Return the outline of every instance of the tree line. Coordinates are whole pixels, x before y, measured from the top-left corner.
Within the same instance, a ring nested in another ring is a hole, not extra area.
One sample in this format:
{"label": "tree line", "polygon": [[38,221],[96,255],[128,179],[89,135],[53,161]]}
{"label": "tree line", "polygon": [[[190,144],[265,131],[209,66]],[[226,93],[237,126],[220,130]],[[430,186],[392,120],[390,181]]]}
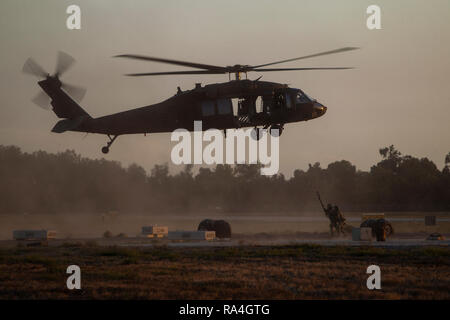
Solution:
{"label": "tree line", "polygon": [[440,171],[433,162],[426,158],[418,158],[401,154],[393,145],[379,150],[381,159],[367,171],[358,170],[347,160],[336,161],[323,168],[318,162],[309,165],[307,170],[295,170],[291,179],[281,174],[269,177],[260,175],[258,165],[218,165],[214,168],[202,168],[194,175],[192,165],[187,165],[178,174],[170,174],[168,164],[156,165],[148,173],[136,163],[124,168],[119,162],[102,159],[96,160],[83,157],[70,150],[55,154],[39,151],[31,153],[22,152],[18,146],[0,146],[0,214],[42,213],[46,214],[117,211],[121,213],[220,212],[273,212],[292,211],[301,212],[321,210],[315,194],[318,190],[325,201],[338,204],[343,211],[450,211],[450,153],[446,155],[444,168]]}

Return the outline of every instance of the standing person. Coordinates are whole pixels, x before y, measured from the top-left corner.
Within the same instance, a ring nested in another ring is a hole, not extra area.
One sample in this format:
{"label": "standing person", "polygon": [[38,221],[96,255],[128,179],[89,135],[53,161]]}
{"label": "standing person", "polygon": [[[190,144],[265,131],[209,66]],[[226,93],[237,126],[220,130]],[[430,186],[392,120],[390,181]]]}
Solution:
{"label": "standing person", "polygon": [[329,214],[330,224],[330,229],[331,235],[334,235],[333,228],[339,236],[341,230],[339,216],[339,212],[337,206],[332,206],[330,203],[329,206],[328,204],[330,212]]}
{"label": "standing person", "polygon": [[330,233],[332,237],[334,234],[333,230],[334,228],[339,235],[339,233],[340,232],[337,214],[335,208],[337,208],[335,205],[334,207],[329,203],[328,202],[326,209],[321,199],[318,191],[317,194],[318,198],[323,210],[324,210],[326,216],[329,218],[330,222]]}
{"label": "standing person", "polygon": [[344,230],[345,220],[346,220],[339,209],[337,205],[336,206],[335,204],[334,209],[336,220],[337,225],[338,229],[338,235],[340,231],[340,233],[344,234]]}

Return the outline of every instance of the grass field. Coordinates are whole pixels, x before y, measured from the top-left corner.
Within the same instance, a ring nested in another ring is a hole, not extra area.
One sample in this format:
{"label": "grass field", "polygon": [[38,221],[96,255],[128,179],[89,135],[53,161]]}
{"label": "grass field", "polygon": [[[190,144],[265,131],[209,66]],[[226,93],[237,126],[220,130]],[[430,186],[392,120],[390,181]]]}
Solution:
{"label": "grass field", "polygon": [[[145,248],[99,247],[93,240],[82,243],[66,242],[57,247],[39,247],[33,248],[21,247],[0,249],[0,299],[182,299],[450,299],[450,249],[446,247],[432,247],[401,249],[365,247],[326,247],[311,245],[263,246],[244,246],[224,248],[168,248],[164,246]],[[66,267],[73,264],[79,265],[81,269],[81,290],[67,290],[66,285]],[[366,269],[371,263],[381,267],[381,290],[368,290],[366,286]]]}

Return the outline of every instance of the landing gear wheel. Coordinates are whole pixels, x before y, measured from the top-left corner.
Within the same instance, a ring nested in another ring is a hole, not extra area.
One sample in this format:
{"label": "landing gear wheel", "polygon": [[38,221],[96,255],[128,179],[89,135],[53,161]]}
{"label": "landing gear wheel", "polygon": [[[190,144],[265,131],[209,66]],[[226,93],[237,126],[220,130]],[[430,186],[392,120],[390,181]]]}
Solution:
{"label": "landing gear wheel", "polygon": [[262,135],[260,131],[261,130],[256,127],[251,131],[251,136],[254,140],[259,141],[261,139]]}
{"label": "landing gear wheel", "polygon": [[118,136],[118,135],[113,136],[113,137],[109,135],[108,136],[108,137],[110,141],[107,142],[107,146],[105,146],[101,149],[102,153],[107,154],[109,151],[109,147],[111,146]]}

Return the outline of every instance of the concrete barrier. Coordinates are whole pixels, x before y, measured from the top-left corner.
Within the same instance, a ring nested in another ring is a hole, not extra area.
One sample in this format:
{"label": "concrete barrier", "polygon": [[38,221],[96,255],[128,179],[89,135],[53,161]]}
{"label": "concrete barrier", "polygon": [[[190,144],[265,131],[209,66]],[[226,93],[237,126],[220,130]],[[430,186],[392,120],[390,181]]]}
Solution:
{"label": "concrete barrier", "polygon": [[360,235],[360,228],[353,228],[352,231],[352,240],[355,241],[359,241],[361,240]]}
{"label": "concrete barrier", "polygon": [[157,237],[159,238],[164,237],[168,235],[168,227],[164,226],[143,226],[142,229],[142,235],[149,237]]}
{"label": "concrete barrier", "polygon": [[16,240],[44,240],[55,239],[56,237],[56,233],[55,231],[43,230],[14,230],[13,233],[13,239]]}
{"label": "concrete barrier", "polygon": [[215,231],[170,231],[168,234],[168,239],[171,240],[214,240],[215,238]]}
{"label": "concrete barrier", "polygon": [[363,241],[372,241],[372,228],[367,227],[363,227],[361,228],[360,229],[360,240]]}

